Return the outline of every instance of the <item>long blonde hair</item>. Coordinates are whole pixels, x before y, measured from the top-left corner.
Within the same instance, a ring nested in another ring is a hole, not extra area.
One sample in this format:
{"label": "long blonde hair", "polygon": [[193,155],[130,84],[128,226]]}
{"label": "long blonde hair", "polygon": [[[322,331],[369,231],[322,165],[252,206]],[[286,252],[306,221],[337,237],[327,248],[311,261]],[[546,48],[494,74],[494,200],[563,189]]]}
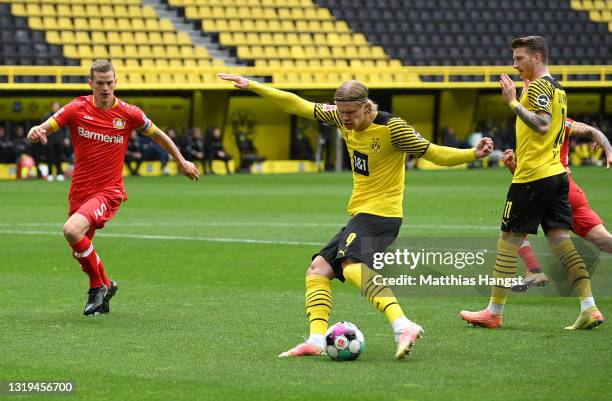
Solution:
{"label": "long blonde hair", "polygon": [[356,80],[350,80],[343,83],[336,91],[334,97],[334,102],[355,102],[361,105],[366,104],[369,112],[373,114],[378,111],[378,105],[369,98],[369,90],[364,84]]}

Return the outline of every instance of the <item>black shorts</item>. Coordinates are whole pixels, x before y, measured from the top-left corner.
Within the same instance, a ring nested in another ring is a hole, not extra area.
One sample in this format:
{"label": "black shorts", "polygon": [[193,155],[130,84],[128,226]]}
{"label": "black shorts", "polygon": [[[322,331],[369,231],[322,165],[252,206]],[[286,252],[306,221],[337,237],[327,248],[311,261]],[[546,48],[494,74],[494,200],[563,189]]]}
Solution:
{"label": "black shorts", "polygon": [[402,222],[402,218],[390,217],[383,217],[364,213],[360,213],[351,218],[346,226],[339,231],[324,248],[312,257],[312,259],[319,255],[329,262],[337,278],[341,281],[345,281],[342,271],[341,260],[344,258],[351,258],[372,267],[374,253],[383,252],[395,239],[399,233]]}
{"label": "black shorts", "polygon": [[565,228],[572,230],[572,214],[568,196],[569,190],[569,179],[566,173],[557,175],[526,183],[512,183],[509,189],[502,219],[501,231],[525,234],[537,234],[540,223],[546,235],[551,228]]}

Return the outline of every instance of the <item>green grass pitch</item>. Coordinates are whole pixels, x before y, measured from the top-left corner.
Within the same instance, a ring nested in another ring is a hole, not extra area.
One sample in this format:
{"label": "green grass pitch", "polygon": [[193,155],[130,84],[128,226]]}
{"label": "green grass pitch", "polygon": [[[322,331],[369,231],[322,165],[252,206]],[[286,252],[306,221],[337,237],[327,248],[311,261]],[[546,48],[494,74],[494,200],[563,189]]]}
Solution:
{"label": "green grass pitch", "polygon": [[[406,361],[394,361],[395,344],[386,320],[348,284],[333,283],[334,303],[331,321],[351,321],[358,325],[366,337],[366,351],[356,362],[340,363],[326,358],[279,359],[276,355],[302,341],[307,332],[303,296],[304,273],[312,255],[347,221],[346,204],[352,187],[350,174],[206,177],[196,184],[181,178],[126,179],[129,198],[112,222],[93,241],[110,275],[121,285],[108,316],[82,316],[88,284],[60,233],[66,211],[68,183],[26,182],[0,182],[0,380],[74,380],[76,394],[52,399],[91,400],[476,400],[597,400],[612,399],[611,332],[606,324],[591,332],[565,332],[563,327],[573,322],[579,312],[576,299],[512,296],[506,309],[504,327],[500,330],[471,329],[458,316],[459,309],[484,308],[488,298],[462,298],[400,297],[400,301],[409,317],[423,325],[426,333]],[[401,236],[496,236],[510,175],[500,169],[434,172],[408,171],[406,180],[404,225]],[[576,180],[587,192],[592,205],[605,220],[612,218],[608,173],[604,169],[575,169]],[[604,316],[612,317],[612,297],[596,298]],[[9,399],[31,399],[35,397],[0,396]],[[600,268],[612,266],[609,256]]]}

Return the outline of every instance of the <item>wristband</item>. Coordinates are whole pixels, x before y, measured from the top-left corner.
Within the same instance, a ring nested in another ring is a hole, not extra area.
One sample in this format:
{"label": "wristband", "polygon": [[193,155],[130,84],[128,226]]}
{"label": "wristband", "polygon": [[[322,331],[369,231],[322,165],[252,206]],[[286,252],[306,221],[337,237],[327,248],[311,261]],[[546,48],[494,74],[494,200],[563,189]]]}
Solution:
{"label": "wristband", "polygon": [[514,111],[517,105],[518,105],[521,103],[517,100],[516,99],[512,100],[509,104],[509,107]]}

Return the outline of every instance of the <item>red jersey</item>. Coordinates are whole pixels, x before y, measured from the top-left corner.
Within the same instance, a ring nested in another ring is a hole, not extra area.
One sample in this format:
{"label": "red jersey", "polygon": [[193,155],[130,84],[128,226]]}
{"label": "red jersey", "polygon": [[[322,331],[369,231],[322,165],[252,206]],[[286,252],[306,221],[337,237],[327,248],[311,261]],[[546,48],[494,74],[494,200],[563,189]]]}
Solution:
{"label": "red jersey", "polygon": [[115,102],[112,108],[106,109],[96,107],[93,100],[93,95],[76,98],[53,115],[49,120],[54,132],[68,125],[74,150],[75,158],[74,170],[69,195],[69,201],[71,205],[76,202],[83,202],[95,195],[103,193],[121,194],[125,201],[126,197],[123,180],[123,166],[131,131],[135,130],[146,135],[151,135],[156,129],[155,125],[149,120],[141,109],[115,98]]}
{"label": "red jersey", "polygon": [[569,166],[569,139],[570,135],[575,123],[575,121],[568,117],[566,119],[565,134],[564,141],[561,148],[560,153],[560,160],[562,164],[565,168],[567,172],[571,172]]}

